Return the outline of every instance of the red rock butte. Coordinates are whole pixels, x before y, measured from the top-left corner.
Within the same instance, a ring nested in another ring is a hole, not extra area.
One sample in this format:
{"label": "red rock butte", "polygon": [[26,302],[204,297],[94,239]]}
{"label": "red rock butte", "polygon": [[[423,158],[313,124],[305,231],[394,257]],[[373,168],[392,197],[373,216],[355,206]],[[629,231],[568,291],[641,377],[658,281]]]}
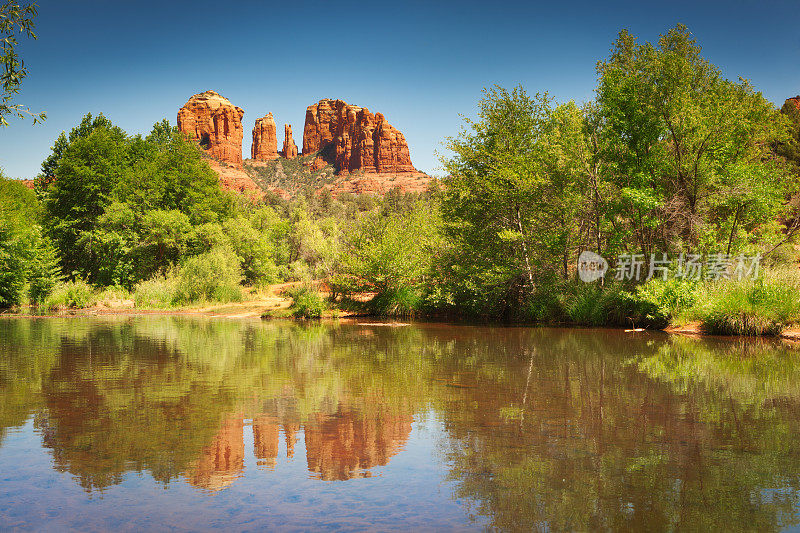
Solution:
{"label": "red rock butte", "polygon": [[276,125],[271,112],[269,114],[256,120],[252,135],[252,142],[251,155],[252,159],[265,161],[278,158]]}
{"label": "red rock butte", "polygon": [[177,117],[177,122],[179,129],[192,139],[198,142],[207,153],[218,160],[242,167],[242,146],[243,134],[242,119],[245,112],[214,91],[209,90],[192,96],[179,111]]}
{"label": "red rock butte", "polygon": [[339,174],[361,171],[368,174],[417,172],[411,163],[409,149],[403,134],[386,121],[385,117],[380,113],[373,114],[366,108],[348,104],[341,100],[324,99],[307,108],[303,137],[303,156],[318,152],[326,153],[331,146],[335,147],[334,164]]}
{"label": "red rock butte", "polygon": [[285,123],[285,137],[283,147],[282,156],[288,159],[295,159],[298,155],[298,150],[293,138],[291,125]]}
{"label": "red rock butte", "polygon": [[[381,113],[372,113],[366,108],[348,104],[342,100],[324,99],[307,108],[303,134],[303,150],[301,155],[293,138],[291,124],[286,124],[282,150],[278,150],[276,125],[272,112],[256,120],[252,133],[251,160],[242,160],[243,119],[244,111],[216,92],[209,90],[192,96],[178,112],[178,127],[190,138],[197,142],[210,157],[209,164],[219,177],[222,188],[261,198],[268,190],[287,198],[301,190],[302,184],[314,181],[322,184],[317,190],[327,189],[333,194],[383,194],[393,189],[409,192],[425,191],[433,178],[413,168],[407,143],[403,134],[391,125]],[[285,165],[281,164],[297,157],[300,164]]]}
{"label": "red rock butte", "polygon": [[800,95],[793,97],[787,99],[786,102],[788,103],[792,103],[799,111],[800,109]]}

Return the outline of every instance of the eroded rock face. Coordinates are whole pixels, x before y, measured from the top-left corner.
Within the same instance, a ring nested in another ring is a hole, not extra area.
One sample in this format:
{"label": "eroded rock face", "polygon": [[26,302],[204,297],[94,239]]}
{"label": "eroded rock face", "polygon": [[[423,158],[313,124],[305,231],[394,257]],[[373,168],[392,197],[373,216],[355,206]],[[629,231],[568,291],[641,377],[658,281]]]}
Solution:
{"label": "eroded rock face", "polygon": [[238,166],[242,166],[242,146],[243,134],[242,119],[245,112],[217,93],[209,90],[192,96],[188,101],[179,111],[177,117],[178,127],[191,138],[197,141],[212,157]]}
{"label": "eroded rock face", "polygon": [[[388,123],[381,113],[372,114],[368,109],[348,104],[341,100],[324,99],[307,108],[303,139],[303,154],[307,155],[316,152],[322,152],[332,158],[338,172],[343,175],[356,171],[367,173],[393,173],[416,172],[411,162],[408,146],[402,133]],[[329,152],[331,146],[335,147],[333,154]]]}
{"label": "eroded rock face", "polygon": [[283,150],[282,155],[287,159],[295,159],[298,155],[298,149],[293,139],[292,132],[292,128],[290,124],[285,124],[285,138],[283,146]]}
{"label": "eroded rock face", "polygon": [[786,99],[786,103],[790,103],[794,105],[795,107],[796,108],[800,110],[800,95]]}
{"label": "eroded rock face", "polygon": [[278,158],[276,125],[271,112],[264,117],[257,119],[252,133],[253,139],[252,141],[251,154],[252,159],[266,161]]}

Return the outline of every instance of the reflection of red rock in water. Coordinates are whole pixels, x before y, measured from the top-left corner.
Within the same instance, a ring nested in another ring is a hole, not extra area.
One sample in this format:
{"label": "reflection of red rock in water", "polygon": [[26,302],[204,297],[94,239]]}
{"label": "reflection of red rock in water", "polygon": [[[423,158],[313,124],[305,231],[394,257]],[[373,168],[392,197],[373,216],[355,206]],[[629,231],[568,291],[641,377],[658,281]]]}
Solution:
{"label": "reflection of red rock in water", "polygon": [[375,412],[361,413],[340,410],[335,416],[316,415],[305,427],[305,435],[308,469],[323,480],[345,480],[357,477],[370,477],[369,469],[378,466],[385,466],[391,458],[401,450],[411,433],[412,416],[391,414],[383,410]]}
{"label": "reflection of red rock in water", "polygon": [[[276,418],[268,415],[262,415],[257,417],[253,421],[254,447],[258,465],[263,466],[270,470],[274,470],[277,463],[277,459],[279,451],[280,429],[281,425],[278,422]],[[283,424],[283,429],[286,441],[287,451],[287,457],[293,457],[296,440],[295,434],[299,428],[296,424]]]}
{"label": "reflection of red rock in water", "polygon": [[260,416],[253,420],[254,446],[254,450],[258,466],[263,466],[273,471],[277,463],[279,443],[279,436],[280,426],[274,418],[269,416]]}
{"label": "reflection of red rock in water", "polygon": [[287,457],[292,458],[294,455],[294,450],[296,442],[296,434],[300,429],[298,424],[284,424],[284,430],[287,448]]}
{"label": "reflection of red rock in water", "polygon": [[214,491],[226,488],[242,475],[244,462],[243,417],[230,417],[224,421],[221,428],[210,445],[205,448],[194,466],[187,475],[189,483],[197,487]]}
{"label": "reflection of red rock in water", "polygon": [[[412,415],[390,413],[384,408],[365,413],[341,409],[336,415],[314,414],[304,429],[308,469],[320,480],[345,480],[358,477],[370,477],[370,469],[377,466],[385,466],[393,456],[399,453],[411,434]],[[243,474],[244,466],[244,418],[240,415],[228,417],[210,444],[206,446],[186,476],[189,483],[196,487],[214,491],[225,489]],[[299,424],[293,423],[281,424],[276,416],[262,413],[253,419],[254,452],[258,467],[273,471],[277,465],[281,427],[285,437],[287,458],[293,458]]]}

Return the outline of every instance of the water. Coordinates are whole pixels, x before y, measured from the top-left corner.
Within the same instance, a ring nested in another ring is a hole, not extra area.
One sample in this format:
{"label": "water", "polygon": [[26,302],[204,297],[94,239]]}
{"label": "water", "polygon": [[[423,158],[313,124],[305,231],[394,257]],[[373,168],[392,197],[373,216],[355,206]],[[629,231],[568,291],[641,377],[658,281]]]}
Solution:
{"label": "water", "polygon": [[776,342],[685,338],[604,330],[573,330],[416,324],[406,327],[349,323],[312,324],[149,316],[135,317],[0,319],[0,529],[83,530],[353,530],[779,530],[800,526],[800,351]]}

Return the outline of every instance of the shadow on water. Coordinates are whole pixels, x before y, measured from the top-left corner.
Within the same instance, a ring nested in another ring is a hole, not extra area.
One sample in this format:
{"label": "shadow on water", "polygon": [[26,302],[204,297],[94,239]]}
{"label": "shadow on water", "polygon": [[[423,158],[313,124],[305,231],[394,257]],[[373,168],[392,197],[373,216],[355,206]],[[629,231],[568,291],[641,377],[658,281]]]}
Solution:
{"label": "shadow on water", "polygon": [[127,472],[146,472],[167,488],[185,483],[212,494],[239,483],[251,452],[260,470],[271,471],[296,455],[305,457],[306,477],[325,482],[371,477],[378,467],[388,468],[411,444],[415,422],[430,416],[441,422],[441,430],[420,436],[435,440],[437,472],[431,474],[447,482],[455,497],[486,525],[507,530],[670,529],[776,530],[796,524],[800,476],[800,352],[777,342],[676,338],[661,334],[628,335],[615,330],[576,330],[425,324],[396,328],[374,325],[269,323],[158,316],[79,319],[0,319],[0,436],[32,419],[42,447],[50,452],[54,470],[70,473],[88,493],[102,492],[123,483]]}

